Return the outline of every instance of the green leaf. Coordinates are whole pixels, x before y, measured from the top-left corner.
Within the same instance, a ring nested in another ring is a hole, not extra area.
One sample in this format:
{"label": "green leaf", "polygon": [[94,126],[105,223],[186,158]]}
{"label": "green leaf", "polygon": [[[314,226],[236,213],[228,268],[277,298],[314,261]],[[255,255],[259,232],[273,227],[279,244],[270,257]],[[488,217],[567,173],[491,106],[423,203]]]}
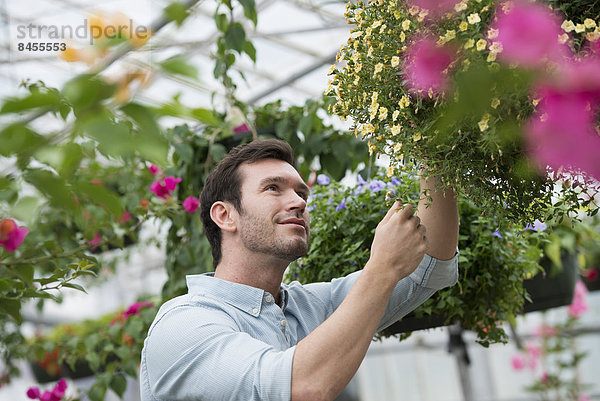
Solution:
{"label": "green leaf", "polygon": [[243,51],[244,52],[250,57],[253,62],[256,62],[256,50],[252,42],[247,40],[246,40],[244,44]]}
{"label": "green leaf", "polygon": [[119,198],[114,191],[108,189],[99,185],[96,185],[90,182],[79,182],[74,184],[74,189],[79,193],[83,194],[94,202],[105,206],[109,211],[115,215],[120,215],[123,211]]}
{"label": "green leaf", "polygon": [[4,312],[10,316],[19,324],[21,324],[22,320],[20,311],[21,307],[21,303],[17,300],[2,298],[0,298],[0,312]]}
{"label": "green leaf", "polygon": [[189,16],[189,11],[184,4],[178,2],[174,2],[164,8],[164,13],[167,18],[172,21],[176,22],[177,25],[180,26],[182,25],[184,20]]}
{"label": "green leaf", "polygon": [[112,96],[116,89],[116,85],[109,84],[97,76],[95,75],[84,74],[76,77],[65,84],[62,91],[63,95],[69,102],[75,111],[77,111],[90,108],[98,104],[99,102]]}
{"label": "green leaf", "polygon": [[20,154],[25,153],[30,154],[47,142],[46,139],[24,125],[20,124],[14,124],[8,126],[1,131],[0,132],[0,155],[5,156],[9,156],[13,154]]}
{"label": "green leaf", "polygon": [[90,389],[87,393],[91,401],[104,401],[105,395],[107,390],[106,386],[98,382],[97,382],[92,385]]}
{"label": "green leaf", "polygon": [[32,196],[24,196],[26,197],[19,198],[18,202],[12,207],[10,214],[20,220],[24,221],[27,225],[31,225],[35,219],[42,202],[40,198]]}
{"label": "green leaf", "polygon": [[255,4],[255,0],[238,0],[241,5],[243,6],[244,12],[245,17],[252,21],[255,27],[257,24],[257,12]]}
{"label": "green leaf", "polygon": [[66,184],[64,180],[60,177],[47,170],[34,169],[30,169],[25,172],[24,176],[25,180],[33,185],[43,194],[47,197],[50,203],[56,207],[65,207],[69,209],[75,209],[76,205],[73,199],[73,194],[70,188]]}
{"label": "green leaf", "polygon": [[208,109],[202,108],[196,108],[191,110],[191,116],[203,123],[213,126],[217,126],[221,121],[215,116],[214,112]]}
{"label": "green leaf", "polygon": [[111,378],[110,387],[119,397],[122,397],[125,391],[127,386],[127,382],[125,377],[121,374],[116,374]]}
{"label": "green leaf", "polygon": [[159,136],[161,135],[159,126],[154,117],[153,113],[147,108],[139,104],[134,103],[130,103],[126,105],[121,107],[121,111],[122,111],[133,119],[138,125],[141,131],[144,135],[147,134],[154,136]]}
{"label": "green leaf", "polygon": [[229,27],[224,36],[225,44],[231,49],[237,51],[239,54],[243,51],[246,40],[246,36],[245,31],[242,25],[238,21]]}
{"label": "green leaf", "polygon": [[216,25],[218,30],[225,33],[229,26],[229,22],[228,18],[226,14],[221,13],[216,15],[215,20]]}
{"label": "green leaf", "polygon": [[192,78],[197,79],[198,75],[198,71],[196,67],[188,63],[188,61],[183,56],[176,55],[165,60],[160,63],[161,68],[168,73],[179,75]]}
{"label": "green leaf", "polygon": [[9,98],[5,100],[0,110],[0,114],[20,112],[36,108],[42,107],[57,106],[59,102],[59,95],[54,92],[40,92],[38,91],[21,98]]}
{"label": "green leaf", "polygon": [[84,287],[78,284],[77,284],[69,282],[63,284],[63,287],[72,288],[80,291],[87,294],[87,292]]}

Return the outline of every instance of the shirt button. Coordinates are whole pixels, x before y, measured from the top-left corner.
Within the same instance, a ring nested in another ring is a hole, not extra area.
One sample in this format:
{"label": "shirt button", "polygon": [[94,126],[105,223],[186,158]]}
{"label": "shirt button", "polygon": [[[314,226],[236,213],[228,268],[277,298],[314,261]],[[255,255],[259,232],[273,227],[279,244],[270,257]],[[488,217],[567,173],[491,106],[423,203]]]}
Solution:
{"label": "shirt button", "polygon": [[286,320],[282,320],[281,323],[282,326],[285,327],[287,323]]}
{"label": "shirt button", "polygon": [[272,297],[270,296],[266,296],[266,299],[265,297],[266,302],[270,303],[272,301]]}
{"label": "shirt button", "polygon": [[258,312],[259,312],[257,308],[254,308],[252,311],[253,314],[258,314]]}

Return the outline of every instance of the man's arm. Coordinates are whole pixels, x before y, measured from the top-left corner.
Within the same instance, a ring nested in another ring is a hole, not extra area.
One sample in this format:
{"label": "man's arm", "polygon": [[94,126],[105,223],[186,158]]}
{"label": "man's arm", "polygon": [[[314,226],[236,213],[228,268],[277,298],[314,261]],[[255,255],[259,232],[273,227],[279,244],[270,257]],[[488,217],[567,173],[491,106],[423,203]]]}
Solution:
{"label": "man's arm", "polygon": [[409,275],[416,268],[423,257],[426,249],[423,226],[418,227],[418,220],[412,216],[413,208],[409,205],[398,211],[400,203],[396,202],[377,227],[371,250],[371,256],[363,271],[342,303],[328,319],[297,344],[292,363],[292,401],[313,400],[331,400],[339,394],[355,373],[361,363],[383,315],[393,290],[399,280]]}
{"label": "man's arm", "polygon": [[[437,178],[431,177],[428,179],[420,178],[421,192],[421,196],[417,210],[417,215],[421,220],[421,224],[425,226],[428,244],[426,253],[431,256],[441,260],[447,260],[451,258],[455,255],[458,241],[458,231],[459,219],[457,202],[455,192],[449,188],[444,191],[437,190],[436,186]],[[428,197],[423,195],[424,190],[431,198],[431,204]]]}

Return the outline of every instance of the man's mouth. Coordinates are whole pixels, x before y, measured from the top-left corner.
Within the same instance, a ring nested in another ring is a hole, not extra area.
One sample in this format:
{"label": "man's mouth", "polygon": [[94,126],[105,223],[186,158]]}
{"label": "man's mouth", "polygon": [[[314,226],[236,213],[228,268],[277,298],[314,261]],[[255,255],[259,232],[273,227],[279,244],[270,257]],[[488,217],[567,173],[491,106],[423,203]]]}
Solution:
{"label": "man's mouth", "polygon": [[306,226],[304,220],[295,218],[290,218],[292,219],[287,219],[283,221],[280,222],[280,224],[291,225],[299,226],[305,229],[306,229]]}

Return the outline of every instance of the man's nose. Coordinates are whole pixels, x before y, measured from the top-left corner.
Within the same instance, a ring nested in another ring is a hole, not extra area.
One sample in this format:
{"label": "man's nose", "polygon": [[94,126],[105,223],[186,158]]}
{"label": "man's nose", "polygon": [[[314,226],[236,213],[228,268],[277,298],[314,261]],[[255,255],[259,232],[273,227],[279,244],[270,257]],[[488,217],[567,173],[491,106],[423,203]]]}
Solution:
{"label": "man's nose", "polygon": [[292,195],[291,194],[291,198],[289,201],[289,206],[290,210],[298,209],[302,211],[304,211],[306,207],[307,203],[307,201],[300,195],[296,192],[295,191],[291,191]]}

